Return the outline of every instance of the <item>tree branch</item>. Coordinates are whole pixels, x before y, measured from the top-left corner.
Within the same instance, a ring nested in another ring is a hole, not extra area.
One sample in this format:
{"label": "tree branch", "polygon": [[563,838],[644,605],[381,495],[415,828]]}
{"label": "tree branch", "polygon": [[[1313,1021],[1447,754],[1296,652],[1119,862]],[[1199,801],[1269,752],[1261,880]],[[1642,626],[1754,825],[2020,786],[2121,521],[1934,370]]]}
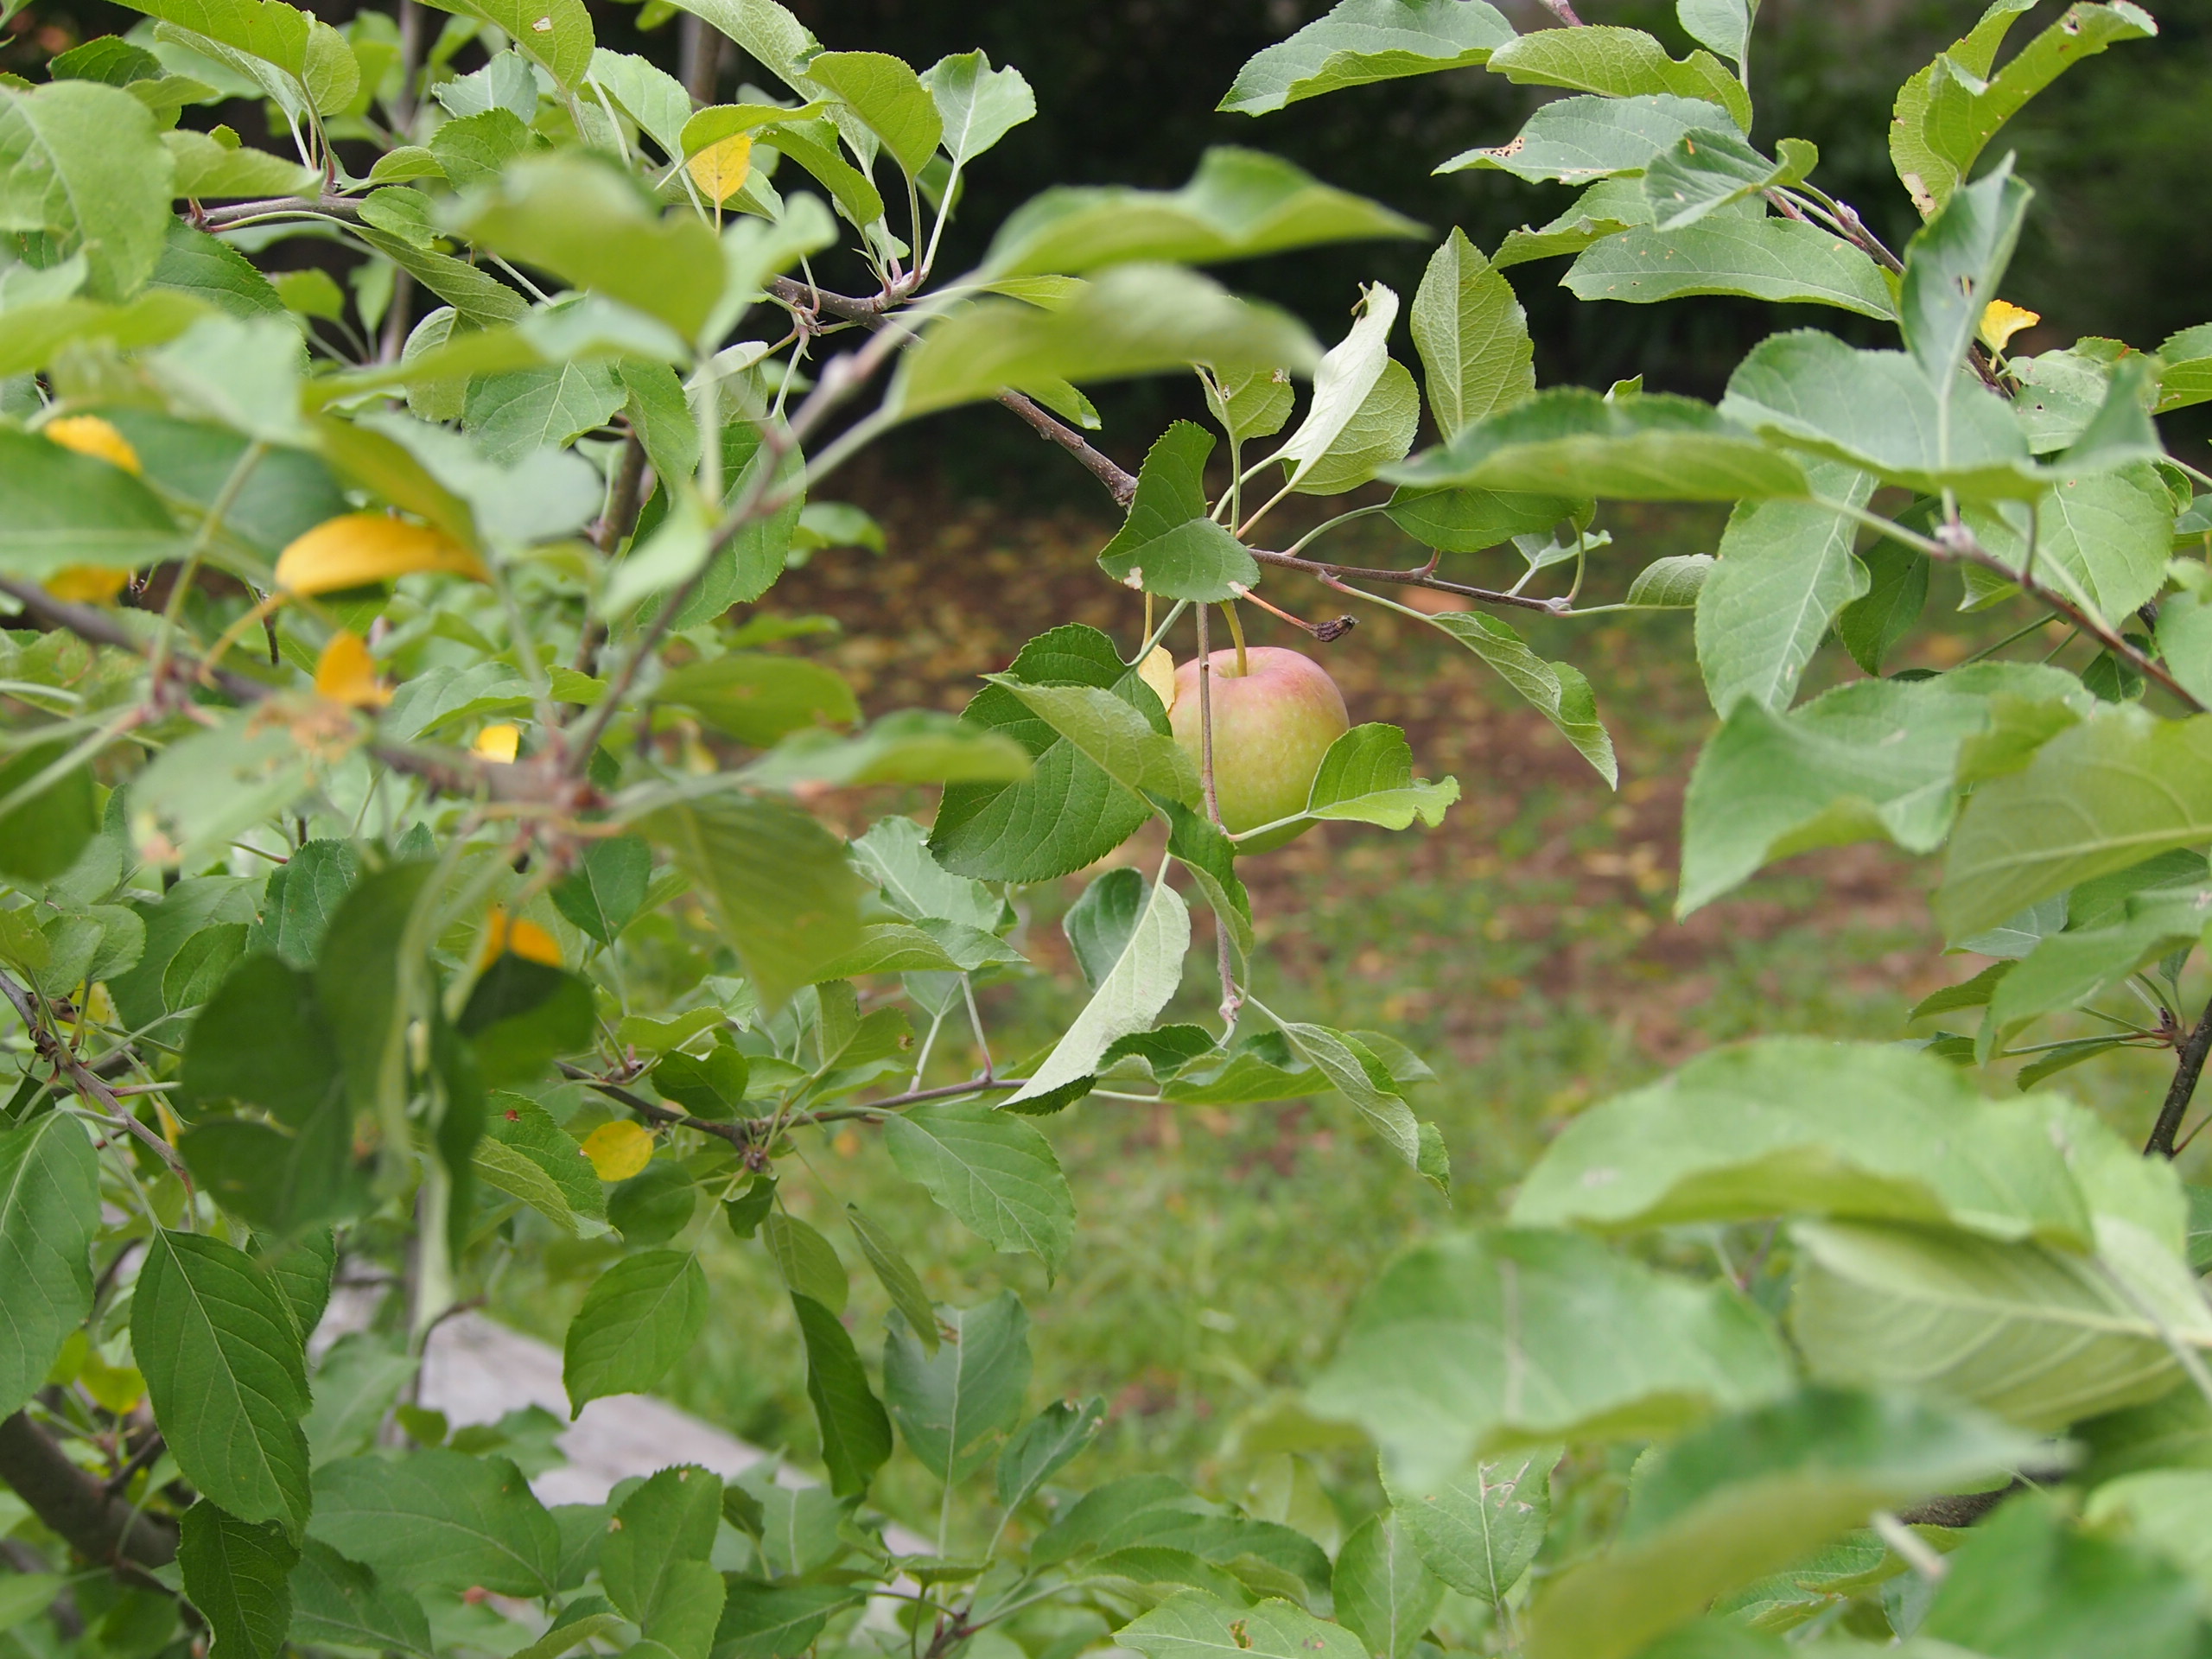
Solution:
{"label": "tree branch", "polygon": [[761,1117],[722,1121],[704,1120],[664,1107],[570,1062],[558,1062],[558,1070],[569,1079],[584,1084],[649,1122],[670,1128],[683,1128],[718,1137],[743,1150],[765,1137],[779,1124],[823,1124],[838,1122],[880,1122],[883,1114],[910,1105],[992,1091],[1011,1091],[1027,1085],[1027,1078],[976,1079],[813,1112],[799,1111],[780,1117]]}
{"label": "tree branch", "polygon": [[162,1588],[143,1569],[168,1565],[176,1555],[177,1533],[173,1522],[143,1512],[73,1463],[48,1435],[20,1410],[0,1421],[0,1479],[27,1503],[43,1523],[87,1559],[105,1565],[149,1588]]}
{"label": "tree branch", "polygon": [[1126,510],[1134,499],[1137,479],[1089,442],[1081,435],[1020,392],[1009,390],[1000,392],[997,401],[1025,422],[1041,436],[1057,444],[1071,455],[1108,489],[1118,505]]}
{"label": "tree branch", "polygon": [[2212,1049],[2212,1003],[2209,1003],[2203,1014],[2179,1046],[2176,1071],[2145,1149],[2145,1156],[2159,1155],[2171,1160],[2176,1155],[2176,1139]]}

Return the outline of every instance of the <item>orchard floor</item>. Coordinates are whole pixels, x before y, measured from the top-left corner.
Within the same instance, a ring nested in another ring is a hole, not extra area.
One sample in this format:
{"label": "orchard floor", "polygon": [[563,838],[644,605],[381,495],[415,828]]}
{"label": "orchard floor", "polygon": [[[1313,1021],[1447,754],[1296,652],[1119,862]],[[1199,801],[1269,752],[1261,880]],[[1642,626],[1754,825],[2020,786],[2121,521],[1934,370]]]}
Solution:
{"label": "orchard floor", "polygon": [[[1769,1031],[1894,1040],[1916,999],[1981,964],[1943,957],[1925,904],[1936,866],[1867,845],[1802,857],[1681,922],[1672,913],[1682,791],[1712,718],[1695,667],[1687,612],[1527,626],[1537,647],[1586,671],[1621,758],[1618,793],[1479,662],[1433,628],[1370,607],[1346,639],[1319,647],[1245,607],[1252,642],[1302,645],[1325,659],[1358,720],[1402,724],[1423,774],[1459,778],[1464,798],[1436,831],[1327,826],[1245,867],[1266,959],[1255,988],[1283,1016],[1396,1033],[1436,1068],[1415,1107],[1443,1129],[1456,1179],[1451,1205],[1382,1147],[1338,1099],[1231,1109],[1159,1109],[1095,1100],[1046,1122],[1077,1197],[1077,1243],[1058,1285],[1028,1256],[994,1255],[899,1178],[865,1130],[806,1147],[817,1179],[786,1179],[791,1203],[847,1245],[837,1211],[855,1201],[899,1236],[937,1299],[967,1305],[1012,1287],[1034,1316],[1033,1405],[1062,1394],[1106,1394],[1112,1427],[1071,1478],[1168,1469],[1234,1496],[1256,1425],[1327,1357],[1351,1295],[1396,1249],[1433,1230],[1494,1218],[1548,1139],[1579,1108],[1648,1080],[1707,1046]],[[1099,626],[1127,652],[1140,635],[1142,601],[1103,578],[1091,561],[1113,525],[1093,515],[1019,516],[861,480],[849,492],[884,521],[892,555],[826,551],[778,586],[773,609],[836,618],[842,632],[798,645],[849,675],[869,714],[918,704],[956,709],[1033,634],[1068,620]],[[702,1244],[733,1317],[709,1332],[669,1392],[684,1408],[805,1462],[817,1444],[789,1306],[766,1258],[714,1224]],[[985,1012],[1001,1061],[1029,1052],[1082,1004],[1082,984],[1057,919],[1084,886],[1078,876],[1038,892],[1023,944],[1042,976],[989,988]],[[1608,512],[1616,544],[1594,557],[1589,587],[1611,598],[1651,558],[1711,549],[1720,519],[1702,509]],[[599,1262],[571,1246],[504,1281],[500,1315],[554,1338]],[[2070,1074],[2060,1085],[2147,1122],[2163,1084],[2155,1063],[2126,1055]],[[936,1491],[903,1459],[880,1480],[875,1500],[911,1522],[935,1516]],[[1203,919],[1173,1017],[1206,1020],[1219,994]],[[927,810],[927,800],[874,791],[817,804],[855,832],[884,810]],[[1276,574],[1264,590],[1276,602],[1318,620],[1344,607],[1315,583]],[[865,1353],[877,1346],[883,1300],[855,1252],[853,1325]],[[1923,660],[1952,661],[1999,633],[2001,616],[1930,640]],[[1352,563],[1411,563],[1402,544],[1345,533],[1331,556]],[[976,1057],[947,1033],[929,1079],[957,1080]],[[1355,1502],[1372,1478],[1349,1455],[1328,1462],[1339,1493]],[[1459,561],[1467,580],[1503,586],[1513,572],[1491,556]],[[950,1547],[993,1519],[957,1499]],[[1143,837],[1119,856],[1152,867],[1157,846]],[[1857,673],[1832,645],[1815,674]]]}

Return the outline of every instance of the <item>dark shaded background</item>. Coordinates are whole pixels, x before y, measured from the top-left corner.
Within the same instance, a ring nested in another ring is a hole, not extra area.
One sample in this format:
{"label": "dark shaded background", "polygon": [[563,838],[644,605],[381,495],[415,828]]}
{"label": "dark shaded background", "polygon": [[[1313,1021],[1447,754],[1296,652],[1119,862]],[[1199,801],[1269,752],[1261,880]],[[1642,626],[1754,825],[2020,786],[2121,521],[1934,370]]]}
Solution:
{"label": "dark shaded background", "polygon": [[[1542,94],[1471,70],[1360,87],[1255,119],[1212,112],[1245,59],[1326,9],[1323,0],[793,0],[792,8],[830,47],[890,50],[919,67],[976,46],[1022,69],[1037,90],[1040,114],[978,164],[949,242],[954,270],[1013,206],[1054,182],[1180,183],[1205,145],[1242,143],[1288,156],[1329,181],[1376,197],[1441,231],[1455,223],[1486,249],[1515,226],[1553,217],[1573,193],[1487,172],[1433,177],[1430,167],[1467,146],[1503,142]],[[2015,350],[2040,350],[2101,334],[2152,348],[2172,331],[2212,317],[2212,225],[2202,179],[2212,154],[2212,0],[2152,0],[2162,37],[2124,45],[2072,69],[2000,135],[1992,154],[2015,148],[2039,195],[2006,295],[2046,318]],[[1759,140],[1800,135],[1821,145],[1820,181],[1899,248],[1917,221],[1886,157],[1886,128],[1897,85],[1978,17],[1980,0],[1765,0],[1751,49]],[[1653,306],[1578,302],[1555,285],[1567,262],[1552,259],[1514,270],[1535,335],[1540,382],[1595,385],[1642,371],[1649,386],[1713,397],[1746,347],[1775,329],[1812,321],[1875,345],[1887,329],[1831,310],[1708,297]],[[1289,305],[1328,340],[1340,333],[1361,280],[1383,280],[1409,298],[1430,244],[1358,244],[1251,263],[1226,273],[1239,288]],[[1004,420],[975,414],[936,421],[895,439],[891,459],[933,467],[964,488],[1020,489],[1032,474],[1046,497],[1089,486],[1065,466],[1040,466],[1033,442]],[[88,35],[128,29],[137,15],[100,0],[40,0],[10,22],[4,67],[36,77],[45,57]],[[1102,397],[1109,448],[1129,458],[1170,414],[1190,413],[1187,388],[1150,381]],[[635,5],[592,3],[601,42],[678,68],[680,19],[641,35]],[[1690,48],[1663,0],[1583,0],[1585,19],[1649,28],[1679,54]],[[763,73],[732,51],[721,67],[722,94]],[[2049,0],[2014,26],[2015,48],[2062,12]],[[1522,28],[1549,20],[1533,0],[1501,0]],[[353,5],[321,3],[313,9],[339,21]]]}

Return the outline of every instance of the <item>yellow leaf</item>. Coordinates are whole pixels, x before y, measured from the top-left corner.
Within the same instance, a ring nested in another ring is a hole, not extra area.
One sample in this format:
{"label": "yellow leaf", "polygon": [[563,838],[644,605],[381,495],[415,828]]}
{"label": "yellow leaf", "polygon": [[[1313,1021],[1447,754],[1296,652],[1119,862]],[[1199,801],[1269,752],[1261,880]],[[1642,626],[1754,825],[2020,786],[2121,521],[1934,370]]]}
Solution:
{"label": "yellow leaf", "polygon": [[295,594],[309,595],[368,586],[418,572],[440,572],[486,580],[486,569],[474,553],[445,533],[376,512],[363,512],[328,519],[293,541],[281,554],[276,569],[276,586]]}
{"label": "yellow leaf", "polygon": [[510,722],[499,722],[486,726],[478,734],[472,747],[474,753],[481,758],[499,763],[512,763],[518,752],[520,733],[518,726]]}
{"label": "yellow leaf", "polygon": [[742,189],[749,175],[752,139],[749,134],[739,133],[720,140],[691,156],[686,163],[688,172],[696,187],[717,206],[725,204]]}
{"label": "yellow leaf", "polygon": [[377,708],[390,703],[392,694],[377,680],[375,662],[362,638],[348,630],[340,630],[334,635],[319,656],[315,674],[315,687],[320,696],[356,708]]}
{"label": "yellow leaf", "polygon": [[1985,308],[1979,327],[1980,337],[1994,352],[2002,353],[2012,337],[2018,333],[2039,322],[2040,314],[1999,299],[1990,302]]}
{"label": "yellow leaf", "polygon": [[1172,710],[1176,696],[1175,668],[1171,653],[1163,646],[1155,645],[1139,667],[1140,677],[1158,696],[1164,709]]}
{"label": "yellow leaf", "polygon": [[639,1124],[626,1120],[606,1122],[584,1139],[581,1147],[601,1180],[610,1183],[624,1181],[641,1173],[651,1160],[653,1144],[652,1136]]}
{"label": "yellow leaf", "polygon": [[479,968],[486,967],[504,951],[548,966],[558,968],[563,964],[558,943],[545,929],[527,918],[512,919],[503,907],[494,906],[487,915],[486,943],[479,960]]}
{"label": "yellow leaf", "polygon": [[105,460],[136,475],[143,473],[140,461],[133,447],[111,423],[92,415],[60,417],[41,429],[48,439],[77,453]]}
{"label": "yellow leaf", "polygon": [[72,566],[62,569],[44,579],[41,586],[56,599],[79,603],[105,604],[112,602],[130,579],[130,571],[90,566]]}

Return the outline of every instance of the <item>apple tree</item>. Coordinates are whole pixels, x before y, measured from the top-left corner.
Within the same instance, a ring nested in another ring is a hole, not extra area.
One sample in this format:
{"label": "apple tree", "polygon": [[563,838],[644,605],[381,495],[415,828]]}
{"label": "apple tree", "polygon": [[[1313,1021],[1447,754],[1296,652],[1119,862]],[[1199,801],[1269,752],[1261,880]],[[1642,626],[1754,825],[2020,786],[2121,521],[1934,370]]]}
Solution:
{"label": "apple tree", "polygon": [[[705,107],[657,67],[598,46],[585,5],[456,0],[439,29],[365,9],[341,29],[278,0],[156,0],[141,24],[0,86],[0,963],[10,1019],[0,1181],[0,1642],[35,1659],[275,1659],[283,1650],[671,1659],[1258,1651],[1274,1659],[1521,1650],[1553,1659],[1859,1654],[2197,1656],[2212,1644],[2212,1315],[2200,1284],[2202,1198],[2174,1173],[2212,1030],[2182,989],[2212,898],[2212,477],[2162,444],[2155,416],[2212,397],[2212,329],[2008,356],[2024,312],[2004,285],[2033,192],[1995,142],[2010,117],[2078,60],[2158,32],[2137,5],[2082,3],[2021,41],[2001,0],[1900,91],[1889,148],[1924,225],[1897,250],[1820,185],[1812,143],[1755,144],[1749,0],[1680,0],[1689,53],[1549,0],[1560,24],[1522,35],[1484,0],[1347,0],[1247,64],[1222,107],[1262,117],[1351,85],[1470,67],[1563,92],[1495,145],[1440,161],[1579,193],[1489,254],[1249,148],[1213,149],[1179,189],[1055,188],[1010,214],[969,270],[938,258],[963,177],[1035,111],[1018,69],[826,48],[774,0],[684,0],[757,65],[765,86]],[[1532,648],[1514,620],[1688,608],[1716,719],[1684,809],[1683,912],[1803,849],[1871,838],[1944,861],[1935,909],[1950,942],[1992,963],[1920,1011],[1961,1027],[1889,1046],[1772,1039],[1713,1054],[1580,1116],[1497,1216],[1413,1245],[1367,1287],[1247,1502],[1170,1470],[1087,1486],[1102,1401],[1033,1402],[1026,1308],[932,1305],[903,1238],[855,1206],[832,1238],[785,1200],[823,1135],[850,1131],[985,1243],[1059,1268],[1083,1236],[1052,1120],[1104,1099],[1248,1106],[1326,1095],[1408,1181],[1450,1189],[1450,1149],[1416,1104],[1437,1074],[1389,1033],[1336,1031],[1252,995],[1259,938],[1238,864],[1318,823],[1433,826],[1458,798],[1390,726],[1353,724],[1312,659],[1246,647],[1248,603],[1332,639],[1370,605],[1436,626],[1540,711],[1610,786],[1615,753],[1586,677]],[[861,715],[852,690],[764,601],[796,553],[868,537],[864,519],[810,493],[893,426],[993,401],[1088,471],[1124,512],[1099,575],[1131,591],[1128,634],[1058,626],[984,680],[965,713]],[[588,1505],[539,1502],[526,1424],[451,1428],[410,1402],[424,1341],[518,1259],[574,1238],[610,1251],[564,1338],[570,1405],[662,1385],[716,1312],[697,1248],[716,1229],[761,1250],[790,1293],[821,1444],[815,1485],[670,1466]],[[1755,346],[1716,405],[1622,385],[1539,389],[1510,269],[1571,255],[1570,290],[1622,304],[1717,293],[1837,308],[1895,331],[1886,350],[1798,327]],[[1090,999],[1040,1052],[997,1065],[976,988],[1030,972],[1020,892],[1098,865],[1158,819],[1156,862],[1095,875],[1066,920]],[[1437,245],[1411,300],[1375,283],[1334,343],[1206,273],[1251,256],[1414,236]],[[1095,446],[1085,385],[1194,372],[1209,418],[1154,435],[1134,475]],[[2143,1154],[2045,1080],[2123,1047],[2172,1056]],[[1618,500],[1726,504],[1714,551],[1620,569],[1601,517]],[[876,1477],[901,1454],[996,1520],[894,1554]],[[1896,668],[1932,594],[2007,613],[2012,637],[1947,671]],[[1340,1540],[1306,1452],[1370,1446],[1387,1503]],[[932,812],[836,834],[809,803],[875,783],[941,789]],[[1407,545],[1382,568],[1325,557],[1338,526],[1380,513]],[[1160,1023],[1198,938],[1220,1001],[1212,1023]],[[379,1290],[367,1328],[314,1344],[340,1271]],[[264,112],[274,148],[181,119],[226,103]],[[850,1262],[880,1281],[885,1329],[848,1324]],[[1282,547],[1283,502],[1362,498]],[[1422,588],[1471,606],[1433,616],[1391,595]]]}

